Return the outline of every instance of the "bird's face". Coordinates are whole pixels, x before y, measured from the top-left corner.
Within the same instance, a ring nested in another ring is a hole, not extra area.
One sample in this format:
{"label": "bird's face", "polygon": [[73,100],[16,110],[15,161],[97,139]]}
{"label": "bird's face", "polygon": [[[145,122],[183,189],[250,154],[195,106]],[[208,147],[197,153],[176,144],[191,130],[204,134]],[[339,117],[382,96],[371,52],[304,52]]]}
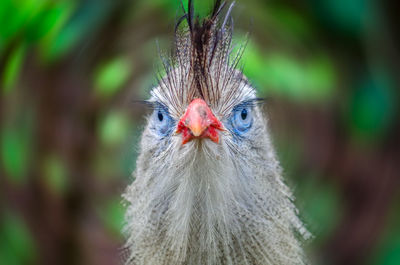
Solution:
{"label": "bird's face", "polygon": [[[144,133],[146,138],[151,142],[154,147],[151,152],[160,155],[164,152],[169,153],[192,149],[192,152],[198,152],[197,146],[205,144],[211,148],[220,149],[220,145],[227,145],[231,148],[233,152],[244,149],[250,149],[261,140],[264,127],[264,121],[257,104],[258,100],[255,96],[254,90],[245,82],[240,88],[242,91],[237,94],[242,96],[231,99],[222,96],[219,100],[212,103],[208,102],[202,98],[196,97],[185,103],[179,103],[183,106],[178,109],[174,107],[163,98],[153,96],[151,100],[154,107],[153,113],[149,116],[147,129]],[[160,95],[160,88],[155,88],[152,95]]]}

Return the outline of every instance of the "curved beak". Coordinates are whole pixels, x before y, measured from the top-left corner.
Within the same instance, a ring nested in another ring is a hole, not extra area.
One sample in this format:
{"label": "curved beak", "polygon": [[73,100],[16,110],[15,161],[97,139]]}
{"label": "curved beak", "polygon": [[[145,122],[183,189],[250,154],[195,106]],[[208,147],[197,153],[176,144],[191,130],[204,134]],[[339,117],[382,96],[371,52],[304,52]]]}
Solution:
{"label": "curved beak", "polygon": [[217,143],[219,142],[219,135],[217,130],[223,130],[223,126],[221,122],[216,118],[207,104],[203,99],[197,98],[192,101],[187,108],[185,113],[182,117],[178,123],[176,133],[182,133],[182,145],[194,138],[209,138],[213,141]]}

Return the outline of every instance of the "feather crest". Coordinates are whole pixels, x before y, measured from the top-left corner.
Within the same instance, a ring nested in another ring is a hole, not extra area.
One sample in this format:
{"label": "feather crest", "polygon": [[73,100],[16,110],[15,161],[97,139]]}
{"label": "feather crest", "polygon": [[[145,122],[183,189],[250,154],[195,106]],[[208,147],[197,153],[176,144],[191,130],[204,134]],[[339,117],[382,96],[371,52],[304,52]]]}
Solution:
{"label": "feather crest", "polygon": [[[239,102],[239,98],[254,96],[254,90],[248,85],[248,81],[237,68],[240,59],[246,45],[242,45],[236,53],[232,55],[232,41],[233,23],[230,15],[235,2],[229,6],[224,18],[220,15],[226,6],[226,2],[216,1],[210,16],[203,19],[194,16],[193,0],[189,0],[189,9],[178,20],[175,27],[175,48],[173,53],[169,58],[162,56],[162,62],[166,72],[165,77],[160,78],[159,86],[152,90],[153,99],[172,106],[172,112],[180,116],[190,102],[195,98],[202,98],[211,106],[216,109],[220,109],[221,114]],[[182,22],[186,20],[187,27],[181,27]]]}

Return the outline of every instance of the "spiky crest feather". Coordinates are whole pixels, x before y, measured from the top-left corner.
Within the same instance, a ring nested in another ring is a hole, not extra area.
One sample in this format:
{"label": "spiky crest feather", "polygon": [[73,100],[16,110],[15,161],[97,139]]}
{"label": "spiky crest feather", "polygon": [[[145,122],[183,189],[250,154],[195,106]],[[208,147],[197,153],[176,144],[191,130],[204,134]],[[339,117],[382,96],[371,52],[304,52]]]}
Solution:
{"label": "spiky crest feather", "polygon": [[[198,17],[194,18],[193,1],[190,0],[188,11],[183,16],[179,18],[175,28],[175,45],[173,55],[168,57],[160,56],[167,75],[159,80],[159,87],[152,91],[155,100],[170,105],[171,112],[179,116],[189,103],[195,98],[202,98],[213,107],[220,109],[222,115],[234,105],[238,103],[238,99],[244,96],[240,93],[254,94],[253,89],[242,89],[249,84],[247,80],[237,68],[239,62],[245,47],[246,43],[242,44],[239,48],[236,53],[232,54],[232,39],[233,23],[231,17],[231,13],[234,3],[232,3],[221,21],[221,13],[227,3],[216,0],[212,13],[210,16],[202,20]],[[185,19],[187,22],[188,26],[182,29],[179,27]]]}

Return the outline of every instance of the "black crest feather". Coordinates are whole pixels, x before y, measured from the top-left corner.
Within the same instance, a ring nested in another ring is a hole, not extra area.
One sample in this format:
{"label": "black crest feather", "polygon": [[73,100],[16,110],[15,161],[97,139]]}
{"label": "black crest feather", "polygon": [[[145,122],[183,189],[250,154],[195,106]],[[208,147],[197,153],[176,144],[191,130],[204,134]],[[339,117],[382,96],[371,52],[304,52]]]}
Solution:
{"label": "black crest feather", "polygon": [[[194,98],[199,97],[203,99],[211,105],[217,105],[223,95],[225,102],[230,102],[234,103],[233,98],[241,96],[238,91],[240,86],[247,83],[241,72],[236,68],[244,49],[245,45],[242,45],[236,53],[232,56],[232,47],[231,47],[233,27],[233,21],[231,18],[231,12],[235,3],[232,2],[223,17],[222,15],[227,3],[220,0],[216,0],[210,13],[205,19],[195,15],[193,0],[189,0],[187,11],[181,1],[183,14],[177,21],[175,28],[175,49],[174,54],[167,59],[161,58],[167,74],[164,78],[160,78],[160,87],[164,92],[162,96],[176,109],[178,114],[180,109],[184,109],[188,103]],[[179,26],[186,20],[188,26],[184,27]],[[228,104],[223,107],[229,108],[232,104]]]}

